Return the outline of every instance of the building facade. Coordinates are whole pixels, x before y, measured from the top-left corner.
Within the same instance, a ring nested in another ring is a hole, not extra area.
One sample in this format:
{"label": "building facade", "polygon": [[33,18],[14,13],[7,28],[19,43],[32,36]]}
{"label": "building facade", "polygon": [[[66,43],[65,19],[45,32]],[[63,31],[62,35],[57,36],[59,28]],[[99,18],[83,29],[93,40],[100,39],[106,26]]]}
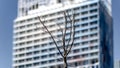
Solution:
{"label": "building facade", "polygon": [[114,63],[114,68],[120,68],[120,60],[116,60]]}
{"label": "building facade", "polygon": [[[64,20],[63,11],[67,11],[70,16],[72,16],[72,12],[74,11],[75,17],[75,36],[74,41],[75,39],[74,45],[68,57],[68,67],[71,68],[113,68],[113,28],[112,15],[112,11],[111,7],[112,5],[111,0],[18,0],[18,12],[17,17],[14,21],[13,42],[13,68],[63,68],[63,60],[50,36],[43,27],[40,23],[38,19],[38,16],[40,16],[42,20],[51,32],[54,37],[57,38],[61,38],[62,36],[60,30],[57,25],[58,23],[64,30]],[[70,32],[67,32],[66,37],[66,42],[69,38],[69,36]],[[59,45],[59,47],[61,47],[60,42],[59,40],[56,40]]]}

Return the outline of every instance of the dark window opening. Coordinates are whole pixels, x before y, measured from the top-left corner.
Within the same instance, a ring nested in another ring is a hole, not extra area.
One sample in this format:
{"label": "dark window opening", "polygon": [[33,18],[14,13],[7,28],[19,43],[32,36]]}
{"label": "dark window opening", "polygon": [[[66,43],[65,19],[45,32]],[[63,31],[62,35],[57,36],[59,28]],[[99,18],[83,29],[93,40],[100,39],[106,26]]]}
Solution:
{"label": "dark window opening", "polygon": [[62,1],[61,0],[57,0],[57,3],[61,3]]}

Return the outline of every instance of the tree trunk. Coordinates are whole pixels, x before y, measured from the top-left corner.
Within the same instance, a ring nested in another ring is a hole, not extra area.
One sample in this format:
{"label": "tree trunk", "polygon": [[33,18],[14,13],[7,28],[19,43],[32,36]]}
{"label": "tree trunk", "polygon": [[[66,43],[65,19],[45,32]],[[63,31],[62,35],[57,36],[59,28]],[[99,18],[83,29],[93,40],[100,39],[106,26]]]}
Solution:
{"label": "tree trunk", "polygon": [[67,65],[67,57],[64,57],[63,61],[64,59],[64,68],[68,68]]}

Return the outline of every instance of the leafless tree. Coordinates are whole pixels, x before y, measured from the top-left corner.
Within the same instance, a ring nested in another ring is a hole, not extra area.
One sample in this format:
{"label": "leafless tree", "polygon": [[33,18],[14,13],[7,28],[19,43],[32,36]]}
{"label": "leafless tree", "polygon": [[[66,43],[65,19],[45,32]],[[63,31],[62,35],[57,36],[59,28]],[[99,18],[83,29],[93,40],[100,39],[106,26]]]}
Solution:
{"label": "leafless tree", "polygon": [[[45,24],[44,21],[43,22],[40,16],[38,16],[39,20],[43,27],[44,28],[46,29],[47,33],[49,33],[49,34],[53,41],[56,47],[63,59],[64,63],[64,68],[68,68],[67,58],[69,53],[70,53],[70,52],[72,48],[74,43],[75,31],[75,15],[73,11],[72,10],[72,15],[68,15],[70,14],[66,11],[63,11],[64,17],[64,21],[65,19],[64,24],[64,28],[63,28],[59,25],[57,23],[57,25],[59,28],[62,34],[61,40],[62,50],[61,52],[61,49],[58,44],[56,40],[55,39],[55,38],[49,30]],[[69,24],[70,24],[69,31],[70,32],[68,41],[66,41],[66,35],[68,27],[66,26]]]}

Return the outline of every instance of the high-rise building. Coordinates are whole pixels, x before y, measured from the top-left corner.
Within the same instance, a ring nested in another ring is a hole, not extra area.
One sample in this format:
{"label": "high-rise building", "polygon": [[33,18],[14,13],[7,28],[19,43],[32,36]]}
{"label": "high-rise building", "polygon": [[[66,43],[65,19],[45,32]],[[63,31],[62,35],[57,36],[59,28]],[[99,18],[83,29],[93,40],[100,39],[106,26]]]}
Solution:
{"label": "high-rise building", "polygon": [[[68,57],[68,64],[69,68],[113,68],[113,28],[112,15],[112,11],[111,7],[112,5],[111,0],[18,0],[18,12],[17,17],[14,21],[13,50],[13,68],[63,68],[63,60],[50,36],[45,30],[38,20],[38,16],[40,16],[42,20],[55,38],[59,38],[63,37],[57,25],[58,23],[61,27],[64,26],[64,20],[63,11],[67,11],[71,17],[72,12],[74,11],[75,17],[75,34],[74,41],[75,39],[74,45]],[[66,39],[67,41],[69,38],[69,32],[67,32]],[[60,44],[60,40],[56,40],[59,44]],[[61,45],[58,46],[61,47]]]}
{"label": "high-rise building", "polygon": [[114,68],[120,68],[120,60],[116,60],[114,63]]}

